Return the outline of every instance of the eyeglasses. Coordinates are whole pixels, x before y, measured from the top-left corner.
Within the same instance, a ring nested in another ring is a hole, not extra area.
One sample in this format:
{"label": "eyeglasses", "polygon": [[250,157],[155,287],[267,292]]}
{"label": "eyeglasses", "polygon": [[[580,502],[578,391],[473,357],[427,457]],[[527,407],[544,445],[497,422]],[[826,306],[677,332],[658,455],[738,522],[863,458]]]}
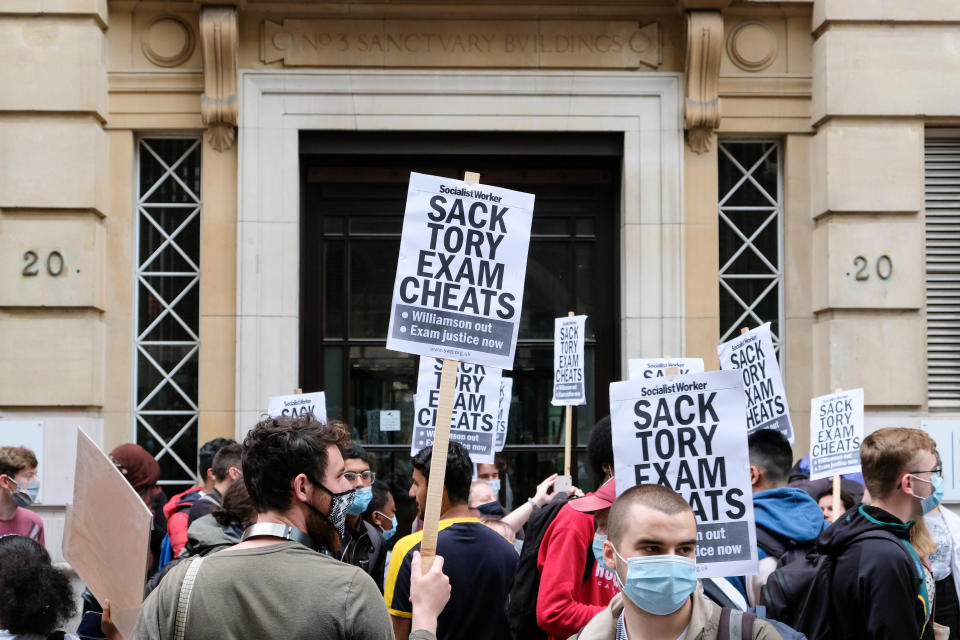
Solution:
{"label": "eyeglasses", "polygon": [[371,482],[375,481],[376,476],[375,473],[369,470],[368,470],[358,473],[348,471],[344,473],[344,478],[350,482],[354,482],[359,478],[365,481]]}
{"label": "eyeglasses", "polygon": [[930,470],[926,470],[908,471],[908,473],[912,475],[924,473],[931,473],[937,475],[942,475],[942,467],[940,467]]}

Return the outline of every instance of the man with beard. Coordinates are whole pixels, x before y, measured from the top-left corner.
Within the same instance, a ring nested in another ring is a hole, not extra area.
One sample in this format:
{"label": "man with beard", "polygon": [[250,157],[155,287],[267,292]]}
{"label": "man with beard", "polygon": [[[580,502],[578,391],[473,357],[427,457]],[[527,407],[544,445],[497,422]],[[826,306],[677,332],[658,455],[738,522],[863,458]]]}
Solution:
{"label": "man with beard", "polygon": [[[132,637],[142,640],[178,638],[177,625],[184,625],[179,636],[198,640],[228,638],[306,638],[390,640],[393,636],[390,619],[376,584],[364,571],[314,551],[319,548],[338,550],[347,512],[353,499],[353,489],[346,477],[342,449],[348,442],[348,434],[339,424],[320,424],[313,416],[271,418],[260,422],[246,437],[242,462],[243,480],[258,511],[257,522],[245,530],[241,543],[212,555],[179,564],[144,602]],[[421,577],[418,556],[413,589],[414,627],[420,640],[434,639],[436,619],[449,597],[449,582],[438,568],[443,562],[439,556],[428,574]]]}

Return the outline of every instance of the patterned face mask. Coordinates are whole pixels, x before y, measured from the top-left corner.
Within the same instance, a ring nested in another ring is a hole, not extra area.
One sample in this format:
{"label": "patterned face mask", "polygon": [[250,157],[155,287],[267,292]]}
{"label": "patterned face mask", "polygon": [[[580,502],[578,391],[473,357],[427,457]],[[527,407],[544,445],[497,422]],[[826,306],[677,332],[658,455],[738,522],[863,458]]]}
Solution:
{"label": "patterned face mask", "polygon": [[325,516],[329,523],[333,526],[340,536],[344,536],[346,517],[355,497],[355,489],[351,489],[340,493],[335,493],[309,476],[308,477],[315,486],[319,486],[331,496],[331,509],[329,514]]}

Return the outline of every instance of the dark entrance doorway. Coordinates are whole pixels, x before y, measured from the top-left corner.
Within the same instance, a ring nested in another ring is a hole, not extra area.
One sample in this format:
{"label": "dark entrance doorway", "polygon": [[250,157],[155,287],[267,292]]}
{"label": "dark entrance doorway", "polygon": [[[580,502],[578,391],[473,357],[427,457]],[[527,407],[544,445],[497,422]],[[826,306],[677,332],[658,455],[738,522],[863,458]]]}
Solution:
{"label": "dark entrance doorway", "polygon": [[[410,482],[410,442],[417,369],[417,357],[384,349],[409,171],[460,178],[466,170],[479,172],[483,183],[534,193],[536,199],[515,368],[503,374],[514,379],[506,448],[503,454],[513,504],[522,504],[542,478],[563,467],[562,407],[551,407],[553,319],[571,310],[588,315],[586,361],[588,405],[575,409],[574,481],[586,490],[594,487],[585,453],[590,431],[597,419],[609,414],[608,384],[620,378],[619,202],[623,140],[621,134],[442,132],[301,132],[301,387],[326,392],[328,416],[344,418],[356,439],[371,453],[378,478],[389,483],[395,495],[404,493]],[[402,430],[384,432],[379,429],[380,410],[400,410]],[[408,532],[412,506],[398,502],[400,533]]]}

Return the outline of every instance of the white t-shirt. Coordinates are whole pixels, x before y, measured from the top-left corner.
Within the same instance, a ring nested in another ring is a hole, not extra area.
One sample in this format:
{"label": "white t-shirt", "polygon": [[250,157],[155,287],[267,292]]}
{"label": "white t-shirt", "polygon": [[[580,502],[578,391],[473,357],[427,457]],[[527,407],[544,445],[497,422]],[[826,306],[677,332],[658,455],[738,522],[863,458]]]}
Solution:
{"label": "white t-shirt", "polygon": [[929,556],[934,578],[937,582],[951,576],[952,540],[942,514],[938,512],[930,512],[923,517],[930,531],[931,536],[937,545],[936,551]]}
{"label": "white t-shirt", "polygon": [[[622,612],[618,619],[615,640],[629,640],[626,630],[624,614]],[[687,635],[688,627],[687,627],[676,640],[685,640]]]}

